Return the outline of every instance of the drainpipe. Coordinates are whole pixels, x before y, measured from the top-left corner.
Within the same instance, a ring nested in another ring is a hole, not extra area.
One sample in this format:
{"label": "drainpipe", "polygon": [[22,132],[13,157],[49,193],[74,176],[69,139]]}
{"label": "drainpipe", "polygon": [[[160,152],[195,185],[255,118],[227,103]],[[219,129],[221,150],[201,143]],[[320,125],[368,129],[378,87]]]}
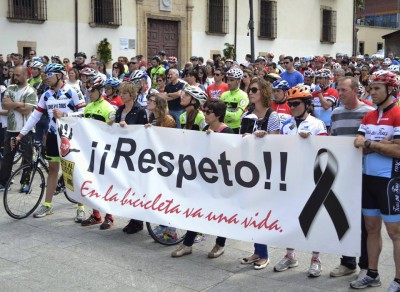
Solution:
{"label": "drainpipe", "polygon": [[234,57],[236,61],[236,56],[237,40],[237,0],[235,0],[235,22],[234,26],[235,24],[234,33],[234,41],[235,55]]}
{"label": "drainpipe", "polygon": [[78,53],[78,0],[75,0],[75,54]]}
{"label": "drainpipe", "polygon": [[249,26],[250,32],[251,50],[251,62],[254,63],[255,54],[254,41],[254,25],[253,8],[253,0],[249,0],[250,15]]}

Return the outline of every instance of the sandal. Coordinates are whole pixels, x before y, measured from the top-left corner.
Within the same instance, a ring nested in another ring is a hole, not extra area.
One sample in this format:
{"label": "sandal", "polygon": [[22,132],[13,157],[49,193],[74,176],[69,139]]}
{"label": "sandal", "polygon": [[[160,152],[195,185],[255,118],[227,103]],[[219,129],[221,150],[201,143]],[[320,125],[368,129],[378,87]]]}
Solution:
{"label": "sandal", "polygon": [[265,263],[261,264],[256,262],[254,264],[254,269],[256,270],[260,270],[266,268],[269,263],[269,259],[259,259],[261,260],[265,260]]}
{"label": "sandal", "polygon": [[260,259],[257,255],[257,258],[253,257],[253,254],[252,256],[245,258],[244,257],[241,261],[241,264],[250,264],[254,263]]}

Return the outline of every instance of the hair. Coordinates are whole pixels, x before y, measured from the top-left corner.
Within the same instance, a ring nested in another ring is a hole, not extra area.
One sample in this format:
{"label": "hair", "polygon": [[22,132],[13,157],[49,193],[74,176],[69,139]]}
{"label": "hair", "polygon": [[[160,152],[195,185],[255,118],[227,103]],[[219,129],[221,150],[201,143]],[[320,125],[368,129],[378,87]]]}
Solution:
{"label": "hair", "polygon": [[203,75],[200,80],[200,77],[197,73],[197,78],[199,79],[199,83],[201,84],[205,84],[207,79],[207,76],[206,71],[204,67],[205,66],[199,66],[198,69],[198,73],[201,72],[203,73]]}
{"label": "hair", "polygon": [[156,56],[153,56],[151,60],[153,60],[157,61],[158,65],[159,64],[161,63],[161,59],[158,55],[154,55]]}
{"label": "hair", "polygon": [[171,70],[170,68],[168,72],[170,73],[171,72],[175,73],[175,76],[176,74],[179,78],[179,71],[175,68],[171,68]]}
{"label": "hair", "polygon": [[80,80],[80,74],[78,70],[74,67],[69,71],[73,71],[75,74],[75,78],[76,80]]}
{"label": "hair", "polygon": [[345,73],[344,69],[341,68],[333,70],[333,73],[337,73],[341,75],[342,76],[344,76],[346,72]]}
{"label": "hair", "polygon": [[113,63],[112,67],[115,68],[113,67],[117,66],[119,70],[119,75],[123,74],[125,70],[124,65],[120,62],[117,62]]}
{"label": "hair", "polygon": [[[249,78],[251,81],[254,76],[253,72],[252,71],[248,69],[244,69],[243,72],[244,75],[245,73],[249,75]],[[243,81],[243,78],[240,83],[240,89],[243,90],[245,89],[245,85]]]}
{"label": "hair", "polygon": [[337,81],[340,82],[342,82],[346,80],[350,80],[351,82],[351,89],[354,90],[356,88],[358,88],[358,81],[356,77],[350,76],[346,76],[341,78]]}
{"label": "hair", "polygon": [[277,67],[276,63],[274,62],[270,62],[266,65],[269,66],[267,67],[272,66],[273,69],[276,69]]}
{"label": "hair", "polygon": [[257,78],[253,78],[255,79],[252,79],[249,85],[249,90],[251,87],[251,85],[257,83],[261,94],[261,99],[264,107],[268,107],[267,108],[271,106],[272,94],[272,88],[271,83],[263,79]]}
{"label": "hair", "polygon": [[165,82],[166,80],[166,75],[164,74],[158,74],[157,77],[160,78]]}
{"label": "hair", "polygon": [[122,93],[120,94],[127,93],[136,100],[138,93],[136,88],[134,84],[129,82],[122,82],[119,88],[119,92]]}
{"label": "hair", "polygon": [[204,104],[204,108],[208,108],[208,109],[213,111],[216,117],[218,117],[219,122],[224,122],[225,115],[226,113],[226,109],[227,109],[226,105],[223,101],[219,100],[210,100],[212,101],[208,101]]}
{"label": "hair", "polygon": [[[98,66],[99,72],[104,73],[102,74],[106,74],[106,66],[105,62],[101,61],[100,61]],[[103,67],[103,69],[101,69],[101,64]]]}
{"label": "hair", "polygon": [[198,61],[202,63],[204,62],[204,58],[200,56],[199,58],[198,56]]}
{"label": "hair", "polygon": [[123,59],[124,61],[124,63],[128,63],[128,58],[125,56],[119,56],[118,59]]}
{"label": "hair", "polygon": [[148,97],[154,96],[155,97],[155,101],[156,107],[154,113],[151,113],[149,117],[149,121],[151,124],[152,120],[156,119],[156,126],[160,126],[165,119],[168,114],[169,111],[168,107],[168,103],[164,96],[162,94],[156,93],[157,94],[152,94]]}
{"label": "hair", "polygon": [[287,59],[291,62],[293,62],[293,57],[291,56],[286,56],[285,55],[284,60]]}

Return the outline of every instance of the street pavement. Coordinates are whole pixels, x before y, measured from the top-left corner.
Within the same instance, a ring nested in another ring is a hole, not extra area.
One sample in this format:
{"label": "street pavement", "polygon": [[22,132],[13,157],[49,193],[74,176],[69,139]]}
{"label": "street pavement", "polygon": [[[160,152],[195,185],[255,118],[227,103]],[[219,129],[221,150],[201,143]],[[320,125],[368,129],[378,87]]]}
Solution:
{"label": "street pavement", "polygon": [[[145,230],[132,236],[121,232],[128,220],[124,218],[117,218],[113,228],[105,231],[99,230],[99,226],[82,227],[72,221],[77,209],[60,194],[54,201],[55,214],[39,219],[31,217],[20,220],[11,219],[5,212],[4,207],[0,206],[0,291],[42,291],[119,291],[255,291],[350,291],[349,282],[356,278],[357,274],[339,278],[330,278],[329,273],[339,262],[339,256],[322,254],[323,275],[318,278],[311,279],[307,277],[311,252],[298,252],[299,266],[285,272],[277,273],[273,271],[274,264],[278,262],[284,254],[285,250],[281,248],[269,247],[270,264],[265,270],[255,271],[252,266],[240,265],[240,259],[250,255],[254,249],[252,243],[228,239],[224,255],[216,259],[208,259],[207,254],[212,248],[215,242],[215,236],[207,236],[207,240],[194,245],[193,254],[179,258],[171,258],[170,254],[177,246],[168,247],[155,243]],[[379,288],[369,288],[364,291],[385,291],[394,277],[394,264],[392,250],[392,245],[384,229],[383,234],[383,247],[379,268],[383,285]]]}

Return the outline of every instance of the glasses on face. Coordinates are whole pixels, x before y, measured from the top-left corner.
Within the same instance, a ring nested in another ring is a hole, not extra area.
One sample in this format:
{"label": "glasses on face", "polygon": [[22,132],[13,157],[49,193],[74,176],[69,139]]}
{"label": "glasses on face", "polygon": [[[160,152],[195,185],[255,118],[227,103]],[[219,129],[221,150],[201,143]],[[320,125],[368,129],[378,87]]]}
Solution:
{"label": "glasses on face", "polygon": [[132,83],[136,84],[140,83],[141,80],[140,79],[136,79],[132,81],[134,82]]}
{"label": "glasses on face", "polygon": [[48,78],[52,77],[58,74],[59,73],[50,72],[46,74]]}
{"label": "glasses on face", "polygon": [[291,62],[283,62],[283,64],[289,64]]}
{"label": "glasses on face", "polygon": [[214,76],[221,76],[221,74],[219,73],[214,73]]}
{"label": "glasses on face", "polygon": [[119,69],[119,67],[113,67],[113,69]]}
{"label": "glasses on face", "polygon": [[257,93],[259,89],[255,87],[251,87],[250,89],[249,87],[249,92],[253,93],[253,94]]}
{"label": "glasses on face", "polygon": [[130,64],[137,64],[137,62],[130,62]]}
{"label": "glasses on face", "polygon": [[215,113],[211,110],[205,109],[204,112],[206,115],[211,115],[209,114]]}
{"label": "glasses on face", "polygon": [[36,55],[33,53],[28,54],[31,56],[32,56]]}
{"label": "glasses on face", "polygon": [[118,60],[118,62],[123,63],[124,63],[124,60]]}
{"label": "glasses on face", "polygon": [[156,102],[155,99],[148,99],[148,103],[152,102],[155,103]]}
{"label": "glasses on face", "polygon": [[93,87],[95,85],[92,83],[86,83],[85,87],[86,85],[86,89],[89,89]]}
{"label": "glasses on face", "polygon": [[362,73],[359,72],[355,72],[354,75],[360,75]]}
{"label": "glasses on face", "polygon": [[63,63],[65,64],[70,62],[68,60],[64,60]]}
{"label": "glasses on face", "polygon": [[163,82],[165,80],[160,79],[158,80],[156,81],[158,82]]}
{"label": "glasses on face", "polygon": [[298,101],[291,102],[289,100],[288,105],[290,107],[296,107],[300,105],[301,103],[302,102]]}

